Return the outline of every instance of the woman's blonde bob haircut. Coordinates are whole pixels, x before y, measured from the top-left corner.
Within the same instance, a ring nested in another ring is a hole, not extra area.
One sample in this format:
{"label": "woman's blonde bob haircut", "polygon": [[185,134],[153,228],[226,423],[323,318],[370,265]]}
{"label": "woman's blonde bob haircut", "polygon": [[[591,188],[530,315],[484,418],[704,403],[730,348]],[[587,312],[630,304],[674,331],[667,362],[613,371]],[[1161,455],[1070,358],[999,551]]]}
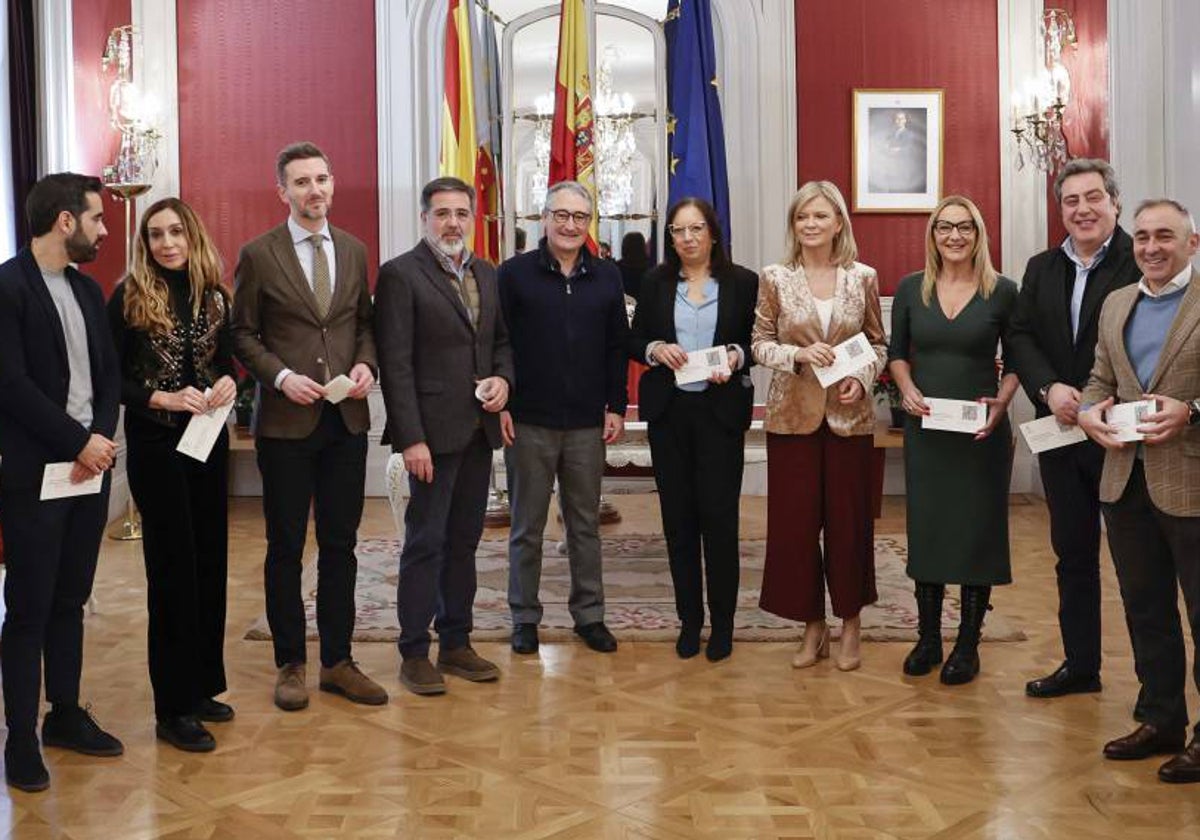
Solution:
{"label": "woman's blonde bob haircut", "polygon": [[197,317],[209,290],[215,288],[228,298],[228,293],[223,284],[220,258],[202,222],[187,204],[175,197],[168,197],[153,203],[143,214],[136,241],[132,272],[125,278],[124,313],[128,324],[151,333],[169,333],[173,328],[166,283],[160,275],[161,268],[150,253],[149,224],[151,219],[162,211],[171,210],[178,216],[183,226],[189,249],[187,270],[191,292],[192,315]]}
{"label": "woman's blonde bob haircut", "polygon": [[979,286],[979,295],[986,300],[995,288],[997,275],[990,258],[987,233],[981,213],[970,199],[960,195],[951,195],[942,199],[928,218],[926,232],[926,259],[921,288],[921,300],[926,306],[930,305],[936,279],[943,269],[943,261],[936,244],[934,226],[943,210],[949,206],[960,206],[968,212],[976,228],[976,233],[972,253],[972,273]]}
{"label": "woman's blonde bob haircut", "polygon": [[828,181],[808,181],[794,195],[789,205],[787,219],[786,240],[789,254],[787,265],[793,268],[802,266],[802,247],[796,237],[794,228],[795,216],[800,209],[816,198],[824,198],[834,207],[842,227],[832,242],[830,259],[833,264],[849,269],[856,260],[858,253],[846,204],[842,195],[836,185]]}

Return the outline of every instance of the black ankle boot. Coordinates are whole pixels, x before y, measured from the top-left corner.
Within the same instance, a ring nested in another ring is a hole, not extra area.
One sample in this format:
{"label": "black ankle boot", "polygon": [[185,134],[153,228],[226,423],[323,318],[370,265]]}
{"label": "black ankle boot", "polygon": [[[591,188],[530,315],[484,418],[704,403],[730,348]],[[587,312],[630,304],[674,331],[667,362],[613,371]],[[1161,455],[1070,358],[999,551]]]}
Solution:
{"label": "black ankle boot", "polygon": [[962,594],[961,620],[957,640],[941,671],[940,680],[945,685],[958,685],[968,683],[973,680],[980,670],[980,662],[978,651],[984,617],[989,608],[990,586],[972,586],[964,585],[961,590]]}
{"label": "black ankle boot", "polygon": [[676,652],[679,658],[686,659],[696,656],[700,651],[700,638],[701,632],[699,626],[683,625],[680,630],[675,647]]}
{"label": "black ankle boot", "polygon": [[943,656],[941,633],[941,619],[945,585],[917,582],[915,586],[915,597],[918,609],[918,642],[904,661],[903,670],[906,675],[921,676],[930,673],[934,666],[942,662]]}

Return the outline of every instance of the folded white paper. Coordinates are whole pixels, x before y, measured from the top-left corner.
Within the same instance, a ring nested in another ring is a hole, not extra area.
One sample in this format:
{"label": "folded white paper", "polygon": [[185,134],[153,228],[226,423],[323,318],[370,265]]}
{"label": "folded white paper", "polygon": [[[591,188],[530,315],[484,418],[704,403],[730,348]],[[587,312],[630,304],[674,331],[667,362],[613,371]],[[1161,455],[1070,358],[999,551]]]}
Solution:
{"label": "folded white paper", "polygon": [[1055,416],[1049,415],[1038,419],[1021,424],[1020,429],[1024,438],[1032,453],[1036,454],[1067,446],[1073,445],[1086,439],[1086,434],[1077,426],[1062,425]]}
{"label": "folded white paper", "polygon": [[978,401],[925,397],[924,401],[930,409],[930,414],[922,417],[922,428],[973,434],[979,432],[986,424],[988,416],[988,406]]}
{"label": "folded white paper", "polygon": [[206,462],[221,432],[225,427],[227,419],[233,405],[233,400],[226,404],[201,414],[192,415],[176,448],[178,452],[201,462]]}
{"label": "folded white paper", "polygon": [[48,500],[95,494],[101,492],[103,480],[103,473],[93,476],[78,483],[72,483],[70,478],[75,462],[58,462],[45,465],[40,495],[40,500]]}
{"label": "folded white paper", "polygon": [[332,379],[324,386],[326,395],[325,399],[332,404],[336,404],[345,399],[350,391],[355,385],[354,381],[344,374],[342,374]]}
{"label": "folded white paper", "polygon": [[675,379],[677,384],[687,384],[708,380],[712,373],[729,374],[729,370],[727,350],[724,346],[716,346],[690,352],[685,366],[675,371]]}
{"label": "folded white paper", "polygon": [[813,371],[822,387],[827,388],[847,377],[873,364],[878,358],[865,335],[861,332],[834,347],[835,360],[833,364],[827,367],[813,366]]}
{"label": "folded white paper", "polygon": [[1144,417],[1157,411],[1156,402],[1152,399],[1115,404],[1105,412],[1105,420],[1107,424],[1116,428],[1114,436],[1118,441],[1131,442],[1144,440],[1144,435],[1137,431],[1137,427],[1144,424]]}

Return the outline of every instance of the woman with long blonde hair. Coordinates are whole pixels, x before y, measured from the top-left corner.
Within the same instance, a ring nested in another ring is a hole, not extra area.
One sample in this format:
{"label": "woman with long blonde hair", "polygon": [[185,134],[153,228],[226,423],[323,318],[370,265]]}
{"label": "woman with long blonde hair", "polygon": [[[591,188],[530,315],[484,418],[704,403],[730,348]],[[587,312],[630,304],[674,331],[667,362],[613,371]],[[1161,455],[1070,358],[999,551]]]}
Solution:
{"label": "woman with long blonde hair", "polygon": [[[825,590],[827,584],[834,614],[842,620],[842,636],[835,662],[841,671],[860,667],[860,610],[877,599],[874,569],[873,518],[870,481],[875,423],[870,387],[885,364],[886,350],[876,271],[857,261],[857,249],[844,199],[836,186],[826,180],[804,183],[787,209],[789,256],[783,264],[768,266],[762,271],[752,344],[755,361],[774,370],[767,399],[768,507],[767,548],[760,604],[765,611],[805,623],[804,639],[791,664],[796,668],[810,667],[828,655],[829,632],[825,614]],[[872,347],[870,364],[826,388],[821,385],[813,369],[834,363],[834,347],[862,332]]]}
{"label": "woman with long blonde hair", "polygon": [[204,462],[178,452],[176,448],[192,416],[230,405],[235,395],[229,327],[231,298],[222,284],[220,259],[201,221],[189,206],[177,198],[166,198],[147,207],[139,227],[133,269],[109,300],[109,316],[121,367],[130,490],[141,512],[149,614],[148,652],[158,737],[184,751],[212,751],[216,741],[201,721],[231,720],[234,709],[214,698],[227,689],[223,661],[227,562],[227,476],[228,436],[224,430]]}
{"label": "woman with long blonde hair", "polygon": [[[902,279],[894,299],[889,369],[900,390],[903,407],[909,416],[905,432],[905,469],[909,576],[914,579],[919,618],[919,641],[904,663],[905,674],[924,675],[942,662],[941,615],[946,584],[961,584],[961,621],[955,646],[940,672],[943,684],[971,682],[979,671],[978,643],[992,585],[1011,583],[1007,511],[1012,435],[1006,410],[1018,387],[1016,374],[999,370],[1018,296],[1014,282],[997,274],[992,265],[983,218],[974,203],[962,196],[949,196],[937,204],[926,225],[926,268]],[[922,428],[922,417],[931,414],[926,397],[976,402],[961,409],[983,421],[976,434]]]}

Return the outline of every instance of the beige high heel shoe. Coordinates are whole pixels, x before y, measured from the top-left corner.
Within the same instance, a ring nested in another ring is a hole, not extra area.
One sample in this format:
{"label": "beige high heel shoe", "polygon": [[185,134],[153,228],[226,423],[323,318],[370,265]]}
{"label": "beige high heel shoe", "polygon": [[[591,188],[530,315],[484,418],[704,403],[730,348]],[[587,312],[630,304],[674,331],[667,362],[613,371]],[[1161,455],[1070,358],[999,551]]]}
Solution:
{"label": "beige high heel shoe", "polygon": [[801,645],[799,651],[793,656],[792,667],[798,669],[814,666],[819,659],[829,658],[829,651],[830,631],[828,625],[824,625],[821,630],[818,643],[814,649],[810,649],[807,644],[810,637],[806,629],[805,638]]}
{"label": "beige high heel shoe", "polygon": [[[856,670],[861,666],[860,646],[861,642],[861,622],[858,616],[843,622],[841,638],[835,664],[838,670],[845,672]],[[852,635],[854,642],[854,650],[852,654],[846,656],[846,638]]]}

